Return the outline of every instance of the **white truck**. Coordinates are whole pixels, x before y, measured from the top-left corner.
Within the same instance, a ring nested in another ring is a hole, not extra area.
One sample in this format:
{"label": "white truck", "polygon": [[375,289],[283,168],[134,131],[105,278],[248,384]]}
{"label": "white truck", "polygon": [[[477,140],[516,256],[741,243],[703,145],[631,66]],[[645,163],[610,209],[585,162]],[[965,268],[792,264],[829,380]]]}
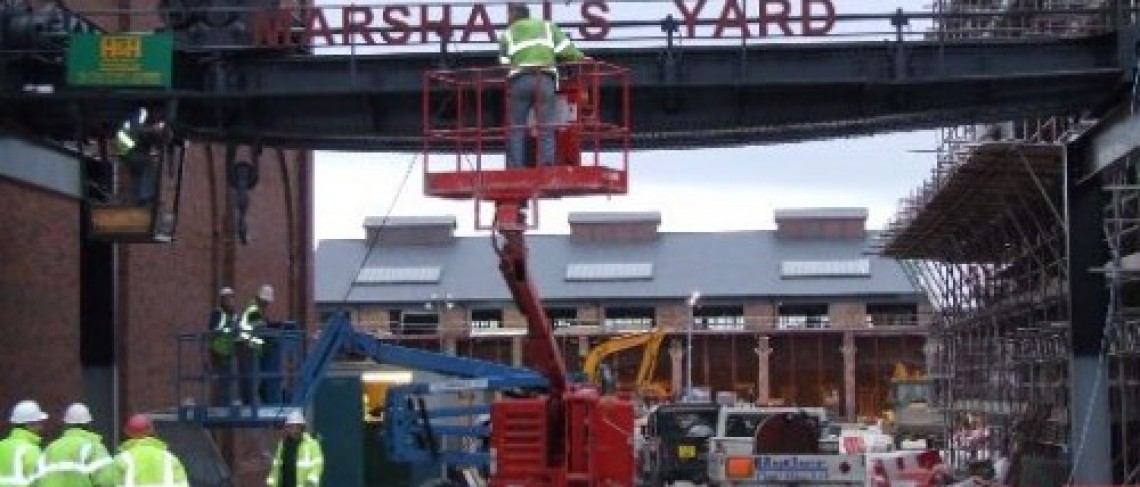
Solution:
{"label": "white truck", "polygon": [[[861,454],[843,455],[830,448],[821,448],[827,428],[827,412],[822,408],[740,406],[723,407],[719,410],[715,436],[710,440],[708,460],[709,483],[716,486],[807,485],[864,485],[867,478],[866,458]],[[769,452],[756,446],[757,431],[763,425],[779,436],[778,426],[787,424],[800,428],[797,433],[777,440],[782,446]]]}

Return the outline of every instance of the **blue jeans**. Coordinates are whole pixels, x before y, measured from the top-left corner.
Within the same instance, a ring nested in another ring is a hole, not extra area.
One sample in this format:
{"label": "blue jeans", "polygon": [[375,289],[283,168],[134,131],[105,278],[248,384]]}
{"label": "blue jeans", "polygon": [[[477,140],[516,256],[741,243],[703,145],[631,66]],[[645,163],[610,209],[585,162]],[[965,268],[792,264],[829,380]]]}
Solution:
{"label": "blue jeans", "polygon": [[131,177],[131,197],[133,204],[149,204],[154,202],[156,198],[156,189],[158,174],[157,161],[148,154],[137,151],[129,151],[121,157]]}
{"label": "blue jeans", "polygon": [[510,96],[510,122],[512,127],[507,146],[507,168],[519,168],[528,165],[524,155],[527,130],[528,116],[532,108],[536,110],[535,121],[539,124],[538,159],[540,165],[553,165],[555,161],[555,139],[553,123],[557,120],[557,103],[555,81],[552,75],[543,73],[525,72],[512,77],[509,84]]}

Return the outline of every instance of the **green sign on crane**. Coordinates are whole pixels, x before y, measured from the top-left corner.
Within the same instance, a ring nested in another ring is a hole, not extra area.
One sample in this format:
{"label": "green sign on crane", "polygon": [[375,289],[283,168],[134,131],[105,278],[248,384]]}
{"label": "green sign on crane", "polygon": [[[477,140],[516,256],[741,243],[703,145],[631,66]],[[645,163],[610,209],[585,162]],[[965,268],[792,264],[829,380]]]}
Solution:
{"label": "green sign on crane", "polygon": [[67,72],[69,84],[75,86],[142,87],[170,87],[172,79],[173,36],[167,33],[137,35],[73,34],[68,51]]}

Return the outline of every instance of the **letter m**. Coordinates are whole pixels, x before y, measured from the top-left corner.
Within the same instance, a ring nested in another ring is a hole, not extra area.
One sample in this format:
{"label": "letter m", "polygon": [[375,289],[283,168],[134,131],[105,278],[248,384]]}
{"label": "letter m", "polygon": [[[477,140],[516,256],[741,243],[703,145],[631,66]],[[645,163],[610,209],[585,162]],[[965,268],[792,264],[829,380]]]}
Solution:
{"label": "letter m", "polygon": [[295,43],[292,35],[293,15],[292,9],[286,8],[277,9],[259,9],[254,12],[253,19],[253,44],[259,46],[289,46]]}

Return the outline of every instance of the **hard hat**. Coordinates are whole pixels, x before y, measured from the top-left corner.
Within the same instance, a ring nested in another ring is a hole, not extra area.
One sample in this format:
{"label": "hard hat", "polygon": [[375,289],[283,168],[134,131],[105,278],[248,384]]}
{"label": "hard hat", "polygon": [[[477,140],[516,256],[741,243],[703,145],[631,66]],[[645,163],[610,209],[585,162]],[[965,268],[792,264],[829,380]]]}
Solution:
{"label": "hard hat", "polygon": [[86,424],[91,423],[93,419],[87,406],[81,403],[73,403],[67,408],[63,417],[63,423],[68,424]]}
{"label": "hard hat", "polygon": [[153,425],[149,417],[143,414],[134,414],[126,420],[124,427],[124,433],[131,438],[138,438],[148,436],[153,433]]}
{"label": "hard hat", "polygon": [[25,424],[38,422],[46,420],[48,416],[40,407],[38,403],[32,400],[23,400],[16,404],[11,411],[10,422],[14,424]]}
{"label": "hard hat", "polygon": [[270,285],[267,284],[260,287],[258,294],[258,297],[263,300],[268,302],[272,302],[274,298],[274,288]]}
{"label": "hard hat", "polygon": [[232,296],[235,294],[233,288],[229,287],[222,287],[219,291],[219,296]]}
{"label": "hard hat", "polygon": [[292,410],[287,417],[285,423],[287,425],[303,425],[306,423],[305,418],[303,414],[300,410]]}

